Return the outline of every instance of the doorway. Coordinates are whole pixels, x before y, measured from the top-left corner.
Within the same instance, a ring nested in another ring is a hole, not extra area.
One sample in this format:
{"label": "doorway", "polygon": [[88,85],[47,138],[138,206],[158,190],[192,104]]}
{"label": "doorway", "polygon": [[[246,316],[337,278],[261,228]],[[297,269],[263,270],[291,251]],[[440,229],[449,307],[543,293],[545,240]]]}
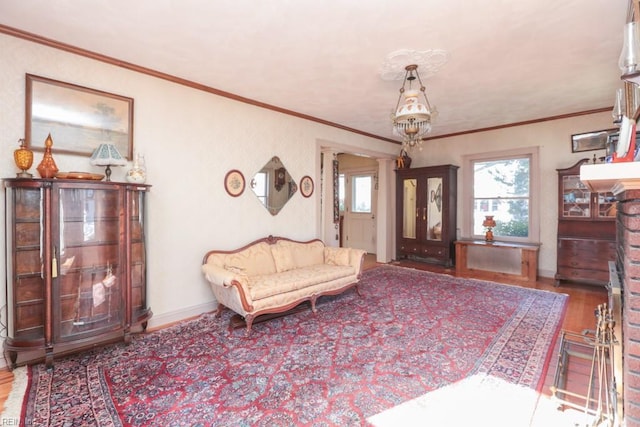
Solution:
{"label": "doorway", "polygon": [[342,222],[342,230],[341,241],[343,246],[366,250],[369,254],[375,254],[377,250],[377,216],[378,190],[377,179],[378,175],[376,159],[353,156],[339,155],[340,166],[339,185],[340,211]]}

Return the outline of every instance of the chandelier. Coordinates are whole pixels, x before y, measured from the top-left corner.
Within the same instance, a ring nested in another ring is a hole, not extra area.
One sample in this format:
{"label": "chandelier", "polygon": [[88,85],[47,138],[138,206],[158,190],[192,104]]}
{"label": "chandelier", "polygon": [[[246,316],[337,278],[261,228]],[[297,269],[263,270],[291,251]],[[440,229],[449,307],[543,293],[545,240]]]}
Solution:
{"label": "chandelier", "polygon": [[[394,134],[403,138],[402,147],[405,150],[410,149],[416,146],[421,147],[423,138],[431,129],[431,121],[432,117],[435,113],[435,108],[432,108],[426,95],[425,88],[417,71],[418,65],[412,64],[405,67],[405,75],[398,99],[395,111],[392,115],[393,128]],[[417,79],[420,88],[412,88],[413,81]],[[420,102],[422,97],[425,103]],[[408,89],[404,87],[408,84]],[[401,103],[404,97],[404,103]]]}

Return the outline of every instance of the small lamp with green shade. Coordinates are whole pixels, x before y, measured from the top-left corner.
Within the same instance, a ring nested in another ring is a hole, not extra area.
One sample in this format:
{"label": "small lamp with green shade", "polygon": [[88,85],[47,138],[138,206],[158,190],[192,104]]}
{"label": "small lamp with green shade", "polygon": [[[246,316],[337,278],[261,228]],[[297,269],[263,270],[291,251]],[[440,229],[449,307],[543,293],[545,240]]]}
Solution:
{"label": "small lamp with green shade", "polygon": [[91,156],[90,163],[96,166],[106,166],[105,173],[106,181],[110,181],[111,171],[111,166],[124,166],[127,164],[127,160],[123,158],[117,149],[114,144],[103,143],[98,146]]}

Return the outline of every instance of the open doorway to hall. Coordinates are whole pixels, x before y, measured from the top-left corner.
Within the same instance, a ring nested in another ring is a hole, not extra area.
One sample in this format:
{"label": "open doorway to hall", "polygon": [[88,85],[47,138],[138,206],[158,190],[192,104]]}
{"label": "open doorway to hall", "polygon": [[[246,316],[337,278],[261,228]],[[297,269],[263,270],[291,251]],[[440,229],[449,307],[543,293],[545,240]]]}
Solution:
{"label": "open doorway to hall", "polygon": [[378,169],[378,162],[373,158],[349,154],[338,154],[337,158],[339,163],[338,171],[340,222],[340,246],[357,248],[365,250],[370,254],[375,254],[377,249],[377,227]]}

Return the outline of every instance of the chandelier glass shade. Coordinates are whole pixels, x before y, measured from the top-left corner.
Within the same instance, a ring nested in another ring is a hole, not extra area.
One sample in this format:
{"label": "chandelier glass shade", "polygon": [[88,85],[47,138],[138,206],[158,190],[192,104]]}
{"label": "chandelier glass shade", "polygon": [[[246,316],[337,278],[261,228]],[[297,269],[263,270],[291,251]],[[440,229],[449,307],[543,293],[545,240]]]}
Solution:
{"label": "chandelier glass shade", "polygon": [[[431,131],[431,121],[434,111],[430,104],[426,95],[425,88],[417,71],[418,65],[409,65],[405,67],[406,72],[400,92],[395,111],[392,116],[393,128],[394,134],[402,138],[403,149],[409,149],[421,145],[423,137]],[[415,89],[411,87],[414,80],[418,80],[419,88]]]}

